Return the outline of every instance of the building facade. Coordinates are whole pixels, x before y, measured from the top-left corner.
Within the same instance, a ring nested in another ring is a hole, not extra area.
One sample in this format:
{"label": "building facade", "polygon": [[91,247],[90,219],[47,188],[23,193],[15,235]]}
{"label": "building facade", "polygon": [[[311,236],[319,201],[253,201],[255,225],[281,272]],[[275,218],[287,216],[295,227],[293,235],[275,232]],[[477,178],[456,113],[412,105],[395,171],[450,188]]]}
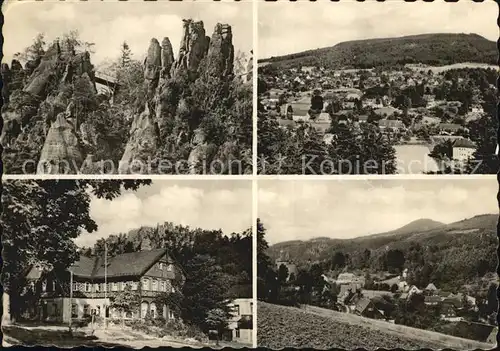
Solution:
{"label": "building facade", "polygon": [[232,331],[232,340],[240,343],[245,344],[252,345],[253,341],[253,298],[238,298],[233,300],[230,306],[232,310],[232,317],[227,327]]}
{"label": "building facade", "polygon": [[[56,322],[68,322],[72,319],[86,318],[92,315],[100,317],[125,319],[144,318],[148,315],[153,318],[163,317],[168,320],[177,318],[167,305],[157,306],[155,302],[157,296],[164,293],[174,293],[184,285],[185,277],[181,267],[167,254],[166,249],[158,249],[122,254],[105,260],[101,257],[90,258],[82,256],[64,274],[57,276],[51,272],[42,273],[38,272],[36,267],[32,267],[27,276],[31,289],[38,290],[41,300],[39,306],[33,306],[31,313],[43,321]],[[112,307],[113,298],[125,290],[129,290],[138,296],[141,305],[134,311],[124,312]]]}

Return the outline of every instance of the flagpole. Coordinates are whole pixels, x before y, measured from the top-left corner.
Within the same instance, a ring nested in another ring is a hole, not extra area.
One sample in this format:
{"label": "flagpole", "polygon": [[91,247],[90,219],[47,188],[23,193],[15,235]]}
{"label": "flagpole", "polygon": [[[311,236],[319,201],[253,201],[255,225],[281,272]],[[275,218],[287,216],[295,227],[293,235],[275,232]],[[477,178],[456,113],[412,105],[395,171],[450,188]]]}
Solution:
{"label": "flagpole", "polygon": [[107,311],[107,245],[105,240],[104,245],[105,252],[104,265],[104,279],[105,283],[104,288],[104,298],[105,302],[104,307],[104,327],[107,328],[107,315],[106,317]]}
{"label": "flagpole", "polygon": [[70,302],[70,313],[69,324],[69,328],[71,331],[72,323],[72,313],[73,289],[73,273],[71,269],[70,270]]}

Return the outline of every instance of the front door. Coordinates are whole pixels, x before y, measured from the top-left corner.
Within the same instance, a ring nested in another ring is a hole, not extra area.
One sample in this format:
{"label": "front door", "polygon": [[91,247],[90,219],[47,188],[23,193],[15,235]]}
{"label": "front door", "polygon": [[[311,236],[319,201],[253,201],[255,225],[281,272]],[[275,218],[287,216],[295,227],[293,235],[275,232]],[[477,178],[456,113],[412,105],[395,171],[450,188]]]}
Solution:
{"label": "front door", "polygon": [[44,302],[42,304],[42,320],[46,320],[48,316],[48,309],[47,304],[48,303]]}

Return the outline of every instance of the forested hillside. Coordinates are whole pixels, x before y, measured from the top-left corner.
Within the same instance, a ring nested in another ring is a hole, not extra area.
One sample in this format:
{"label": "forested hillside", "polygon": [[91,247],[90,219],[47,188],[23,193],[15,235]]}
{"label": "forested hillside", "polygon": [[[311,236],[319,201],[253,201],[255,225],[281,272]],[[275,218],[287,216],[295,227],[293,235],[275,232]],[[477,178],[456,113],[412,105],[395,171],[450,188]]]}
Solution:
{"label": "forested hillside", "polygon": [[432,65],[444,65],[463,62],[474,62],[496,64],[498,56],[496,43],[488,40],[476,34],[426,34],[394,38],[372,39],[343,42],[331,47],[317,49],[261,60],[262,63],[267,62],[285,67],[300,66],[315,66],[329,68],[351,67],[356,68],[369,68],[377,66],[413,63],[420,63]]}

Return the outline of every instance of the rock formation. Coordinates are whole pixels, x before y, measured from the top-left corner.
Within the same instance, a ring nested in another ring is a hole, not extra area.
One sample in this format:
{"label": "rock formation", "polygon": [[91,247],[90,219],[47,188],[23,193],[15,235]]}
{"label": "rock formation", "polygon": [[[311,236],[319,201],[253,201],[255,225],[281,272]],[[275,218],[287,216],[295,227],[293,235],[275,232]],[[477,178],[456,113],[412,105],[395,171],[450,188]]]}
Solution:
{"label": "rock formation", "polygon": [[38,173],[53,174],[72,173],[76,173],[79,169],[83,161],[83,155],[81,146],[74,125],[68,122],[63,113],[59,113],[48,131],[44,145],[41,152],[38,169]]}
{"label": "rock formation", "polygon": [[147,106],[145,110],[134,119],[131,127],[130,138],[126,146],[125,151],[120,162],[119,169],[119,173],[146,173],[149,166],[147,163],[157,150],[159,143],[159,133],[157,124],[154,121]]}
{"label": "rock formation", "polygon": [[59,56],[61,52],[59,45],[57,42],[51,46],[41,60],[41,62],[30,77],[27,84],[23,90],[28,93],[37,97],[42,100],[46,97],[51,87],[50,85],[57,76],[60,70],[60,65]]}
{"label": "rock formation", "polygon": [[172,77],[186,73],[185,74],[191,75],[197,71],[201,61],[207,52],[209,43],[210,40],[206,37],[203,22],[201,21],[196,22],[191,20],[183,20],[183,34],[178,57],[172,68]]}
{"label": "rock formation", "polygon": [[230,26],[226,24],[222,24],[218,23],[215,27],[210,43],[206,58],[205,71],[204,73],[209,75],[210,77],[222,79],[233,75],[234,48],[232,42],[232,31]]}
{"label": "rock formation", "polygon": [[[143,110],[137,113],[130,131],[130,138],[120,163],[120,173],[128,173],[135,160],[137,164],[153,158],[160,147],[179,147],[175,141],[181,139],[180,134],[185,135],[185,127],[179,127],[173,132],[172,145],[166,145],[168,136],[166,131],[172,133],[171,129],[166,128],[167,122],[176,120],[179,125],[186,123],[181,116],[191,116],[192,112],[182,92],[186,87],[181,84],[194,84],[197,79],[210,80],[217,85],[219,80],[231,80],[233,75],[234,47],[233,49],[231,27],[223,24],[217,24],[211,39],[206,37],[203,22],[195,22],[191,20],[184,20],[183,27],[183,34],[178,57],[175,62],[169,38],[163,38],[161,46],[156,39],[152,39],[144,64],[144,71],[146,96]],[[190,142],[192,147],[188,159],[191,171],[196,173],[198,164],[204,160],[210,161],[217,151],[215,146],[206,140],[201,129],[197,129],[187,133],[195,135]]]}
{"label": "rock formation", "polygon": [[[7,127],[2,132],[1,141],[4,146],[12,147],[13,153],[23,150],[24,157],[28,157],[29,161],[39,161],[39,172],[75,172],[85,157],[79,134],[78,125],[85,121],[85,117],[97,93],[93,68],[89,52],[77,53],[72,50],[62,51],[57,40],[40,59],[29,61],[24,69],[18,61],[13,61],[10,70],[11,83],[7,92],[8,96],[8,103],[3,109],[3,115]],[[15,168],[21,167],[24,160],[20,158],[14,159],[10,165]],[[8,68],[3,66],[4,71]]]}
{"label": "rock formation", "polygon": [[161,65],[162,71],[161,78],[167,79],[170,78],[170,71],[172,66],[174,62],[174,56],[172,46],[170,41],[168,37],[166,37],[162,40],[161,49]]}

